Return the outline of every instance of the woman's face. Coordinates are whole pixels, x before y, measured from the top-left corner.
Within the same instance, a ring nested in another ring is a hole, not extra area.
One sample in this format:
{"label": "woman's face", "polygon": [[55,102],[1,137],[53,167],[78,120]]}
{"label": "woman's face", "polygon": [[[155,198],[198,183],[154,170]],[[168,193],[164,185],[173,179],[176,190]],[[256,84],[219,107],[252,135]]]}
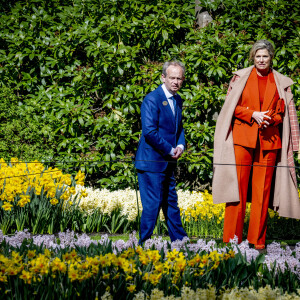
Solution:
{"label": "woman's face", "polygon": [[271,57],[267,49],[259,49],[261,50],[257,50],[254,57],[254,64],[256,68],[259,72],[265,73],[269,71],[271,63]]}

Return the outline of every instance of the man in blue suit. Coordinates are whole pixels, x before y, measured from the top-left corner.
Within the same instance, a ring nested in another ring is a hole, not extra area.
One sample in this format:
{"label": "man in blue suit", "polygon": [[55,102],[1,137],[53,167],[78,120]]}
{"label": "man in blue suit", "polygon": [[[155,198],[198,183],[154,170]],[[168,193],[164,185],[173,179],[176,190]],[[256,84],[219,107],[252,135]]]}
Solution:
{"label": "man in blue suit", "polygon": [[185,67],[180,61],[170,61],[163,64],[162,78],[163,84],[146,96],[143,101],[141,108],[142,134],[136,155],[135,165],[138,171],[138,177],[139,187],[143,209],[141,218],[140,235],[140,244],[150,238],[153,232],[160,209],[162,207],[171,241],[181,240],[187,235],[182,226],[177,200],[176,185],[174,174],[178,158],[182,155],[185,145],[184,129],[182,123],[182,99],[177,93],[181,87],[184,80]]}

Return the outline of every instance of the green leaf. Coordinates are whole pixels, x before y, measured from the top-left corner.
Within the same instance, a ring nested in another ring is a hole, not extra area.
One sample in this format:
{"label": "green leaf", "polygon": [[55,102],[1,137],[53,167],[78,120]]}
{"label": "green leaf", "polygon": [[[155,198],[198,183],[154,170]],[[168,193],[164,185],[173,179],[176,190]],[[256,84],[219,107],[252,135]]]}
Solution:
{"label": "green leaf", "polygon": [[168,39],[168,32],[164,29],[163,28],[162,33],[163,39],[166,40]]}
{"label": "green leaf", "polygon": [[176,18],[174,22],[175,27],[179,29],[180,27],[180,19],[178,18]]}
{"label": "green leaf", "polygon": [[83,126],[84,124],[83,118],[81,117],[78,118],[79,123]]}
{"label": "green leaf", "polygon": [[120,146],[122,150],[125,150],[125,145],[123,141],[120,141]]}
{"label": "green leaf", "polygon": [[118,67],[118,71],[120,75],[123,75],[124,71],[119,65]]}

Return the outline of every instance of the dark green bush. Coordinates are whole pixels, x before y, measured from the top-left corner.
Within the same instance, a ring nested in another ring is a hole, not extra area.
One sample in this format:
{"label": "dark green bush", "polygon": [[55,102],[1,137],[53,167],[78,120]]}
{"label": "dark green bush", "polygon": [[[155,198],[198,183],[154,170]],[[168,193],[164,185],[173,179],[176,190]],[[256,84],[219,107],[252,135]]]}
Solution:
{"label": "dark green bush", "polygon": [[54,149],[54,138],[51,132],[52,128],[45,119],[43,120],[36,117],[39,112],[34,107],[30,107],[30,112],[25,112],[23,103],[18,100],[18,98],[11,89],[2,85],[0,89],[0,149],[1,157],[7,158],[16,157],[24,161],[41,160],[49,160],[53,159]]}
{"label": "dark green bush", "polygon": [[[182,187],[194,189],[210,186],[212,174],[212,151],[215,120],[223,102],[232,71],[248,65],[248,52],[255,40],[262,38],[270,39],[276,46],[274,68],[299,82],[299,1],[224,0],[202,1],[203,10],[208,10],[214,20],[210,25],[203,29],[196,27],[195,10],[195,1],[95,0],[55,0],[51,1],[21,0],[0,5],[0,79],[4,86],[10,86],[20,110],[13,119],[3,113],[2,117],[8,129],[17,120],[24,130],[19,136],[15,131],[3,131],[0,152],[0,157],[22,156],[27,159],[59,160],[68,171],[81,167],[87,173],[89,184],[105,186],[116,189],[134,185],[134,176],[131,158],[136,149],[141,129],[139,108],[144,96],[160,83],[161,66],[165,60],[177,58],[187,64],[186,81],[181,93],[185,101],[184,113],[186,136],[188,146],[178,170],[178,181]],[[300,86],[294,86],[296,105],[300,106]],[[5,99],[6,91],[2,89],[1,106],[10,105]],[[19,146],[10,143],[11,139],[18,140]],[[21,139],[22,134],[26,136],[26,143]]]}

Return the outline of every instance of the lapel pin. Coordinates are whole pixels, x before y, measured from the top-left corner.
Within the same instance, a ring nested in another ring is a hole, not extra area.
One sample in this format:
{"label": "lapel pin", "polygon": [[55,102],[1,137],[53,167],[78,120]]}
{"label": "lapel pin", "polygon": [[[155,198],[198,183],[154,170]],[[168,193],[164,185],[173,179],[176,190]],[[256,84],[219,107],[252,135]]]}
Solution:
{"label": "lapel pin", "polygon": [[162,103],[165,107],[166,105],[167,107],[168,103],[167,101],[163,101]]}

